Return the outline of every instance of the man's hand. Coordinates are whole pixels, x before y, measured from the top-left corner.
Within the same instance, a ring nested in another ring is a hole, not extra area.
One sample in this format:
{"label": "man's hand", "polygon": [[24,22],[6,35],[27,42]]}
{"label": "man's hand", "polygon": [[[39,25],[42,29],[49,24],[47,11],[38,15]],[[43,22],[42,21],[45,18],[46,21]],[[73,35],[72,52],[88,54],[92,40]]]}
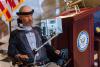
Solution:
{"label": "man's hand", "polygon": [[18,58],[24,59],[28,59],[29,58],[28,55],[18,54],[15,56]]}
{"label": "man's hand", "polygon": [[60,50],[55,50],[55,53],[59,55],[60,55],[61,51],[60,53]]}

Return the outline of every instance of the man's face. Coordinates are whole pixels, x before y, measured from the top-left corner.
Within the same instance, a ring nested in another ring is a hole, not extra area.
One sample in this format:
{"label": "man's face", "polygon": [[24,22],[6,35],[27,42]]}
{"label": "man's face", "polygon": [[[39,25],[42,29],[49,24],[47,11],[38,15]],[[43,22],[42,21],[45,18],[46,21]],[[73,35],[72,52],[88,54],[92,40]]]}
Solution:
{"label": "man's face", "polygon": [[[22,22],[23,25],[26,26],[32,26],[33,19],[32,14],[28,14],[30,15],[20,15],[19,17]],[[25,7],[23,7],[21,11],[22,12],[29,12],[33,10],[29,7],[27,6]]]}
{"label": "man's face", "polygon": [[21,15],[20,18],[22,21],[23,25],[27,26],[31,26],[33,22],[32,14],[30,15]]}

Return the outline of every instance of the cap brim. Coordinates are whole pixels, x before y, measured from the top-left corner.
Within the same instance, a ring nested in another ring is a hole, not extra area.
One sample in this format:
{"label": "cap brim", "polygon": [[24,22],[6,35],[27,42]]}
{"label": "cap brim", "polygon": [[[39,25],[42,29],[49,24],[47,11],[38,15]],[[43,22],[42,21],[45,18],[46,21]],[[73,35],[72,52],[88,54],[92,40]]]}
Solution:
{"label": "cap brim", "polygon": [[15,14],[20,15],[29,15],[34,13],[34,10],[33,10],[29,12],[18,12]]}

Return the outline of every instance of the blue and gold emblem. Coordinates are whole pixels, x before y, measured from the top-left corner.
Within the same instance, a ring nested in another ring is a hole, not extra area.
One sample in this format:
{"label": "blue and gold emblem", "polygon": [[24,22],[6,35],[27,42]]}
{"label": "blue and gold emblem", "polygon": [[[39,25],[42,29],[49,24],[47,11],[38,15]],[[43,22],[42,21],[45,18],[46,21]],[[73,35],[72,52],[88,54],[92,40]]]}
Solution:
{"label": "blue and gold emblem", "polygon": [[84,52],[87,48],[89,43],[89,36],[87,31],[81,31],[78,36],[77,41],[77,46],[80,52]]}

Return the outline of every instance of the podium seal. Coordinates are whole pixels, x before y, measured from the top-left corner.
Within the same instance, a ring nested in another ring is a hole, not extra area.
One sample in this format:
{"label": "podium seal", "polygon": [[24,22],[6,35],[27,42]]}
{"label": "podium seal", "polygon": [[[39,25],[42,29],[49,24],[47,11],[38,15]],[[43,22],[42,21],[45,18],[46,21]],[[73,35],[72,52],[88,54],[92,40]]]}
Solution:
{"label": "podium seal", "polygon": [[80,52],[84,52],[87,48],[89,43],[89,36],[87,31],[81,31],[78,36],[77,41],[77,46]]}

